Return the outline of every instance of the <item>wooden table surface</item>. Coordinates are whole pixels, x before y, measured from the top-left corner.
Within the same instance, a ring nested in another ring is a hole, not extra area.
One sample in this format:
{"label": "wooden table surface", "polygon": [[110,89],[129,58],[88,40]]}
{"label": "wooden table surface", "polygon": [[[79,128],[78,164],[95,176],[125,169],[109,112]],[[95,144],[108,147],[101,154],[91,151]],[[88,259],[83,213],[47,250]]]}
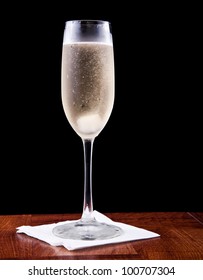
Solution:
{"label": "wooden table surface", "polygon": [[60,259],[109,259],[114,260],[119,259],[128,260],[132,259],[141,260],[172,260],[176,259],[187,260],[203,260],[203,212],[146,212],[138,213],[130,212],[128,213],[105,213],[107,216],[115,221],[125,223],[152,231],[160,234],[160,237],[150,239],[134,241],[110,245],[106,245],[82,249],[74,251],[69,251],[63,247],[54,247],[44,242],[28,236],[24,234],[16,234],[16,227],[23,225],[39,225],[80,218],[80,214],[50,214],[0,215],[0,259],[8,260],[25,259],[39,260]]}

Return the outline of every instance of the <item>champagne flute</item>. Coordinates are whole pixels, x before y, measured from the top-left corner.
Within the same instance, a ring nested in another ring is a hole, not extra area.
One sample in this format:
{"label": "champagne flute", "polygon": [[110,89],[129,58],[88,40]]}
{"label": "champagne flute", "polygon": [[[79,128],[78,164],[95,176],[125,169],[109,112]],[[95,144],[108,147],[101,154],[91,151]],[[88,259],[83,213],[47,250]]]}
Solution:
{"label": "champagne flute", "polygon": [[101,223],[96,220],[93,215],[92,182],[92,160],[93,144],[95,139],[105,126],[112,112],[114,101],[114,59],[113,44],[111,28],[111,23],[103,20],[70,20],[65,23],[65,27],[63,40],[61,81],[62,85],[62,102],[64,111],[67,119],[72,128],[82,139],[84,154],[84,194],[83,211],[80,220],[66,223],[55,227],[52,232],[57,236],[62,238],[80,240],[99,240],[113,238],[122,234],[121,228],[111,224]]}

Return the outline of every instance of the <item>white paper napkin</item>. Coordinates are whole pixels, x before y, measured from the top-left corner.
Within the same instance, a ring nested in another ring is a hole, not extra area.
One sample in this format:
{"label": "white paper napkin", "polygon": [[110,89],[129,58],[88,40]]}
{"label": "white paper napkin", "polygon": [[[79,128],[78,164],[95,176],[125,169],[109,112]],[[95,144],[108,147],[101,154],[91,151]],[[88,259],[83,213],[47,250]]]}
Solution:
{"label": "white paper napkin", "polygon": [[45,242],[53,246],[63,246],[69,250],[74,250],[89,247],[108,244],[118,243],[136,240],[146,239],[153,238],[161,236],[160,235],[151,231],[136,227],[126,224],[113,221],[104,215],[95,210],[93,211],[94,216],[98,221],[116,225],[122,228],[123,232],[120,236],[109,239],[103,240],[74,240],[66,239],[55,236],[52,232],[53,228],[57,225],[65,224],[66,223],[74,221],[66,221],[57,223],[41,225],[37,226],[23,226],[17,227],[17,233],[24,233],[32,237],[36,238]]}

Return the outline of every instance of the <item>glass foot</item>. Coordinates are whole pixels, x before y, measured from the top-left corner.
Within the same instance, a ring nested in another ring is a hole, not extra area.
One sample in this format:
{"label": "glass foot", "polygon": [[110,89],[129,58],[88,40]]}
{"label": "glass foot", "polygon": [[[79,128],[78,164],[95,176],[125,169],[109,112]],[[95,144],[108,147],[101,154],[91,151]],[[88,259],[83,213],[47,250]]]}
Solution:
{"label": "glass foot", "polygon": [[79,221],[57,226],[53,229],[53,234],[61,238],[79,240],[101,240],[113,238],[121,235],[123,232],[121,228],[116,226],[104,223],[101,223],[94,220],[89,222]]}

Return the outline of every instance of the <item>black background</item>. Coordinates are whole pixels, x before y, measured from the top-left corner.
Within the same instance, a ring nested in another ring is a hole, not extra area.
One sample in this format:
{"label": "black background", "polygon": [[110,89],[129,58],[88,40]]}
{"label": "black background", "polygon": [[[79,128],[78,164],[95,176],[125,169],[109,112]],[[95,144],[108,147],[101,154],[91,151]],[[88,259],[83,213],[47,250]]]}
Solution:
{"label": "black background", "polygon": [[93,193],[94,209],[104,212],[129,211],[200,211],[202,207],[201,202],[202,174],[202,141],[201,137],[202,121],[201,91],[198,86],[202,78],[197,70],[199,63],[199,37],[194,27],[194,15],[190,7],[139,5],[128,6],[118,5],[110,10],[109,4],[102,2],[75,3],[57,1],[44,7],[39,4],[12,5],[8,8],[1,8],[1,14],[6,19],[1,26],[1,179],[1,197],[0,214],[37,213],[58,213],[81,212],[83,201],[83,149],[81,140],[72,129],[66,119],[62,108],[60,79],[63,32],[66,21],[72,19],[100,19],[109,20],[112,24],[115,58],[116,76],[115,105],[111,116],[105,128],[95,140],[93,155]]}

